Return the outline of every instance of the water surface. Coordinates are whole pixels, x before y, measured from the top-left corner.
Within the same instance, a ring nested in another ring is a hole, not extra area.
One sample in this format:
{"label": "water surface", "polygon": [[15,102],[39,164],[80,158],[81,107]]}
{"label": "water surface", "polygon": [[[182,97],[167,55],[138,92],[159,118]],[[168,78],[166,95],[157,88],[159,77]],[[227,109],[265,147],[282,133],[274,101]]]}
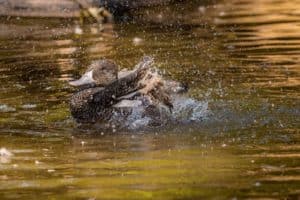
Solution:
{"label": "water surface", "polygon": [[[99,32],[97,25],[86,25],[80,28],[76,20],[8,18],[1,18],[0,29],[0,144],[14,155],[0,157],[0,199],[195,199],[270,199],[299,198],[300,173],[300,98],[300,12],[299,1],[267,0],[229,0],[205,3],[194,1],[162,8],[149,9],[136,13],[132,22],[105,26],[104,32]],[[69,114],[68,99],[74,91],[66,82],[78,77],[92,60],[105,57],[113,59],[123,68],[131,68],[144,55],[152,55],[165,76],[188,84],[190,88],[189,95],[207,106],[202,122],[172,124],[162,127],[137,130],[117,129],[103,129],[93,125],[80,125],[75,123]]]}

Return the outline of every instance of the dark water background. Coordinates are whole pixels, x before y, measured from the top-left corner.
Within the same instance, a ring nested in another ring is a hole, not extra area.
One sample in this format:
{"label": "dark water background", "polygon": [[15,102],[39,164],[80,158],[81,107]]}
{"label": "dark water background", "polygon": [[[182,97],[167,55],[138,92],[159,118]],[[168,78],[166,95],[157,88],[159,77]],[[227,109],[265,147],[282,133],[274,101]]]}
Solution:
{"label": "dark water background", "polygon": [[[225,1],[191,1],[167,7],[143,10],[136,14],[131,23],[118,23],[113,26],[107,25],[104,32],[99,32],[96,25],[84,25],[82,34],[75,34],[80,30],[75,20],[8,18],[1,18],[0,25],[0,146],[10,151],[14,155],[0,157],[0,199],[202,199],[295,199],[300,198],[300,10],[300,2],[296,0],[229,0]],[[154,55],[157,64],[167,77],[187,83],[190,87],[189,95],[208,105],[207,112],[202,122],[172,125],[148,130],[103,130],[91,125],[80,126],[73,121],[68,110],[68,99],[74,90],[66,82],[78,77],[92,60],[104,57],[114,59],[121,67],[131,68],[144,55]]]}

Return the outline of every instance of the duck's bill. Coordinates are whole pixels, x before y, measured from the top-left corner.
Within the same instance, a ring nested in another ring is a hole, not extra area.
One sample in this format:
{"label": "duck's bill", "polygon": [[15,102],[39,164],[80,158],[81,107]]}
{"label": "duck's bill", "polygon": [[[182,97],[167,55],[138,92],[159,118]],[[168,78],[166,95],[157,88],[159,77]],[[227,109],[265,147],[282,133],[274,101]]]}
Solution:
{"label": "duck's bill", "polygon": [[92,71],[90,71],[86,73],[79,79],[74,81],[70,81],[69,84],[76,87],[79,87],[87,85],[91,85],[95,84],[95,81],[92,76]]}

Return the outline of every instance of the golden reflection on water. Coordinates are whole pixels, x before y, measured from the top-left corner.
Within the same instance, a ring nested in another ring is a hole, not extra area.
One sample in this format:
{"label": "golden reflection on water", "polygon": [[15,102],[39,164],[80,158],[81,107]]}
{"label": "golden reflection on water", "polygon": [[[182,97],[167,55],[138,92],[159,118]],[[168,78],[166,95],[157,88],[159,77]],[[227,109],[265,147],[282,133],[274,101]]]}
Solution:
{"label": "golden reflection on water", "polygon": [[[300,48],[300,36],[299,38],[300,26],[299,14],[300,4],[295,1],[253,1],[244,0],[242,1],[231,1],[226,3],[222,8],[221,15],[216,19],[217,26],[224,27],[227,32],[228,38],[225,43],[229,48],[229,53],[239,61],[256,62],[260,65],[255,70],[260,72],[260,68],[266,68],[265,75],[271,78],[266,77],[264,82],[260,81],[257,84],[266,87],[280,88],[287,87],[300,87],[300,64],[299,60]],[[294,90],[296,97],[299,97],[299,90]]]}
{"label": "golden reflection on water", "polygon": [[[49,195],[54,198],[91,198],[112,199],[116,198],[129,199],[173,198],[205,197],[217,193],[225,192],[224,197],[231,194],[218,187],[225,187],[229,184],[236,187],[242,186],[235,181],[239,170],[235,166],[239,163],[238,158],[224,152],[221,146],[203,144],[201,148],[192,144],[202,141],[197,139],[191,143],[187,137],[178,135],[156,136],[139,135],[135,136],[126,135],[117,137],[112,135],[105,136],[98,138],[78,138],[74,137],[61,139],[53,137],[38,138],[14,137],[14,142],[9,141],[10,137],[1,139],[0,145],[5,144],[14,154],[9,163],[1,164],[0,191],[24,191],[18,194],[14,193],[10,194],[5,192],[6,197],[27,198],[26,191],[35,190],[42,196]],[[64,193],[48,193],[47,191],[55,191],[66,187]],[[23,140],[23,145],[17,142]],[[169,147],[164,147],[166,141]],[[19,148],[14,149],[17,143]]]}

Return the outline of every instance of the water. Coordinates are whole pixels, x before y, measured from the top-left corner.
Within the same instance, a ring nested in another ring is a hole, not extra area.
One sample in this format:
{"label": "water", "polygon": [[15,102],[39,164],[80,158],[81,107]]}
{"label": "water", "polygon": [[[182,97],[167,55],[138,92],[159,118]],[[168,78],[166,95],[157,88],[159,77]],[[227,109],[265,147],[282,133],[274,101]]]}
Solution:
{"label": "water", "polygon": [[[178,199],[263,199],[297,199],[300,194],[299,155],[300,93],[299,40],[300,25],[298,1],[244,0],[201,2],[194,1],[171,6],[167,8],[150,9],[137,13],[132,23],[106,26],[104,32],[98,32],[95,25],[82,26],[82,35],[74,20],[7,18],[1,18],[0,39],[0,145],[1,151],[0,164],[0,199]],[[79,125],[69,116],[68,99],[74,91],[66,82],[79,77],[92,60],[104,57],[113,59],[124,68],[132,68],[143,55],[153,55],[161,71],[169,78],[186,83],[190,86],[189,96],[203,104],[205,118],[196,123],[173,124],[152,129],[137,130],[101,128],[96,125]]]}

